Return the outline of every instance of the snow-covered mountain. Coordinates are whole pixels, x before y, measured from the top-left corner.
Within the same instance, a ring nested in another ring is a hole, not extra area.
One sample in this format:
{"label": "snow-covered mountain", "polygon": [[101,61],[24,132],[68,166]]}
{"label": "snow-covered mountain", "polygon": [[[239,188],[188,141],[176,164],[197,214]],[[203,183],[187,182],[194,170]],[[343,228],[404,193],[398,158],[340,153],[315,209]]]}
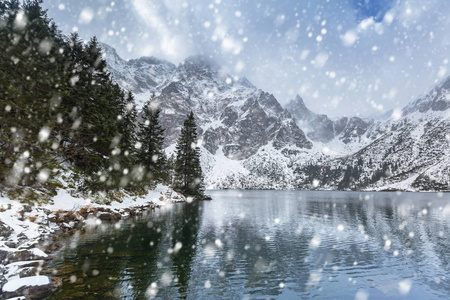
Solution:
{"label": "snow-covered mountain", "polygon": [[304,130],[307,134],[307,137],[316,142],[328,143],[335,139],[345,144],[360,142],[362,137],[367,131],[373,121],[356,117],[342,117],[334,120],[330,119],[327,115],[314,113],[307,108],[302,98],[297,95],[295,99],[291,100],[286,106],[287,109],[295,119],[300,128]]}
{"label": "snow-covered mountain", "polygon": [[161,89],[169,84],[175,74],[176,66],[169,62],[152,57],[142,57],[138,59],[132,59],[128,61],[123,60],[117,53],[115,49],[106,44],[101,44],[108,64],[108,70],[113,76],[115,80],[120,86],[126,90],[132,91],[135,95],[137,105],[139,108],[150,99],[153,93],[158,93]]}
{"label": "snow-covered mountain", "polygon": [[333,189],[363,189],[372,190],[376,189],[411,190],[449,190],[450,174],[450,76],[424,96],[412,102],[399,111],[393,112],[392,116],[384,120],[375,122],[367,131],[363,138],[374,140],[353,154],[324,162],[313,167],[305,168],[299,168],[296,173],[300,175],[303,185],[313,186],[313,181],[322,188]]}
{"label": "snow-covered mountain", "polygon": [[[169,150],[173,148],[186,115],[192,110],[196,118],[200,137],[202,141],[202,160],[207,187],[284,188],[293,188],[294,179],[292,165],[298,159],[297,154],[310,155],[312,144],[295,122],[290,113],[281,106],[274,96],[257,88],[245,78],[235,79],[224,71],[221,67],[208,57],[202,56],[189,57],[178,66],[153,58],[145,57],[128,61],[121,59],[111,47],[104,45],[106,58],[110,72],[118,84],[134,93],[139,108],[147,101],[162,109],[161,124],[167,129],[165,143]],[[154,93],[155,98],[149,97]]]}
{"label": "snow-covered mountain", "polygon": [[256,88],[245,78],[235,81],[218,66],[208,58],[200,56],[195,56],[187,59],[178,67],[174,76],[169,84],[161,90],[158,96],[153,101],[163,110],[162,125],[169,129],[167,136],[167,144],[175,143],[180,126],[189,111],[193,110],[197,120],[204,147],[214,155],[221,146],[224,156],[238,160],[248,158],[256,153],[261,146],[271,143],[279,150],[288,145],[293,145],[299,148],[311,148],[311,144],[295,123],[289,113],[281,107],[274,96]]}
{"label": "snow-covered mountain", "polygon": [[139,108],[148,100],[162,109],[161,122],[166,129],[166,145],[169,152],[173,151],[182,123],[189,111],[193,111],[197,121],[199,133],[202,143],[202,162],[207,188],[270,188],[371,189],[448,189],[450,165],[448,140],[450,125],[450,79],[443,82],[425,96],[407,105],[401,112],[397,111],[379,120],[365,119],[357,117],[332,119],[309,110],[299,95],[283,108],[274,96],[256,87],[245,78],[236,80],[211,59],[204,56],[189,57],[178,66],[159,59],[145,57],[128,61],[121,59],[113,48],[103,44],[109,69],[116,81],[124,88],[133,91]]}

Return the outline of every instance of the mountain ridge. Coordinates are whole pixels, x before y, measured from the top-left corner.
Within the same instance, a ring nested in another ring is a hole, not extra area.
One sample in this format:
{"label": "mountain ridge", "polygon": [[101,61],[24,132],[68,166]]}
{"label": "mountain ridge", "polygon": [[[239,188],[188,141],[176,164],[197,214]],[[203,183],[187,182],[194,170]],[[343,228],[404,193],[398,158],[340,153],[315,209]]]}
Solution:
{"label": "mountain ridge", "polygon": [[[283,107],[273,95],[257,88],[246,77],[236,80],[209,57],[201,56],[191,56],[177,66],[163,61],[164,68],[154,68],[143,58],[126,62],[118,58],[117,53],[105,50],[105,56],[114,79],[123,87],[135,93],[137,101],[140,106],[149,101],[162,108],[161,123],[166,129],[166,144],[169,152],[173,149],[182,121],[191,109],[197,119],[202,148],[202,166],[205,171],[205,183],[210,188],[329,189],[361,189],[372,190],[395,187],[407,190],[426,189],[427,185],[422,182],[420,187],[415,183],[421,174],[435,181],[436,172],[428,169],[450,170],[450,162],[426,145],[435,143],[419,131],[429,129],[429,135],[441,139],[444,131],[448,129],[447,110],[450,106],[450,78],[435,87],[423,97],[406,105],[399,114],[397,110],[382,120],[366,119],[354,116],[332,119],[325,115],[316,113],[308,109],[300,95]],[[449,188],[439,180],[439,184],[429,185],[430,189]],[[442,152],[450,152],[447,146],[435,145]],[[407,163],[410,167],[398,167],[399,162]],[[427,122],[435,122],[436,126],[427,125]]]}

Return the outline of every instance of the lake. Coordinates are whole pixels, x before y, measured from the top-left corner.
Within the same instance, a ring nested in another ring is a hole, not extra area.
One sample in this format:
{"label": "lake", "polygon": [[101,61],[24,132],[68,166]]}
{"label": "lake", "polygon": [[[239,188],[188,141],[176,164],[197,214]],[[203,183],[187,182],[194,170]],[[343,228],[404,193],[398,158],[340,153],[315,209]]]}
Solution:
{"label": "lake", "polygon": [[343,299],[442,299],[450,297],[450,195],[439,193],[409,193],[381,192],[377,193],[298,191],[247,191],[221,190],[208,192],[214,200],[188,204],[176,204],[151,212],[148,216],[115,224],[105,224],[85,230],[62,242],[66,245],[48,265],[48,269],[56,269],[64,280],[63,289],[49,299],[61,299],[65,297],[137,299],[151,298],[162,299]]}

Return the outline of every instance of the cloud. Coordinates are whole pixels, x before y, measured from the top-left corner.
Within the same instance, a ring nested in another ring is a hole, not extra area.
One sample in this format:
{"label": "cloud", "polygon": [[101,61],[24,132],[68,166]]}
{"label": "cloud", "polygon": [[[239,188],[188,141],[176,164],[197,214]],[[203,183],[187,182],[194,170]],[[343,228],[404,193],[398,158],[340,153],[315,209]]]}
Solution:
{"label": "cloud", "polygon": [[194,53],[189,36],[189,27],[182,26],[180,21],[181,19],[184,26],[187,23],[181,13],[183,5],[181,1],[164,1],[155,5],[155,1],[141,0],[133,0],[132,3],[135,13],[147,26],[147,31],[148,40],[142,43],[158,44],[156,47],[144,45],[137,48],[141,49],[141,55],[155,55],[178,63],[188,56]]}
{"label": "cloud", "polygon": [[[65,10],[58,9],[58,3],[43,2],[50,9],[49,14],[67,34],[76,25],[85,40],[94,35],[115,47],[124,58],[134,58],[144,55],[152,55],[178,64],[190,55],[199,54],[211,55],[233,76],[237,75],[246,77],[259,88],[271,93],[283,104],[299,93],[312,110],[333,116],[361,114],[370,114],[382,106],[386,109],[401,107],[449,73],[450,17],[450,0],[384,0],[367,2],[363,0],[343,1],[313,0],[308,1],[288,0],[284,1],[152,0],[115,1],[115,5],[111,7],[111,2],[84,0],[79,0],[76,5],[65,0]],[[369,9],[353,4],[362,2],[370,4]],[[82,12],[87,7],[91,7],[91,13]]]}

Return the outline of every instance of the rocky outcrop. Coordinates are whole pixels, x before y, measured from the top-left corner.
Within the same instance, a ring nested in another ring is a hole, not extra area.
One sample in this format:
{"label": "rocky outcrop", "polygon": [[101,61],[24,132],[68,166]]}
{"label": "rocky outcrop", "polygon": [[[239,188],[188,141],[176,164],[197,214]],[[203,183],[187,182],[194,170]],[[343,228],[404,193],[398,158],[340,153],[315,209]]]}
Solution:
{"label": "rocky outcrop", "polygon": [[0,237],[6,238],[10,236],[13,231],[13,229],[7,225],[0,221]]}
{"label": "rocky outcrop", "polygon": [[358,117],[343,117],[335,119],[330,119],[327,115],[321,114],[316,114],[307,108],[302,98],[297,95],[295,99],[291,100],[286,106],[287,109],[295,119],[299,127],[303,129],[307,134],[308,138],[315,142],[327,143],[335,139],[336,139],[346,144],[359,141],[373,123],[373,120],[369,120]]}
{"label": "rocky outcrop", "polygon": [[102,47],[108,60],[108,71],[110,72],[117,83],[127,90],[130,90],[139,95],[138,99],[138,106],[149,100],[153,93],[157,93],[170,82],[176,69],[175,65],[169,62],[152,57],[143,57],[139,59],[134,59],[127,61],[123,60],[117,53],[115,49],[103,43]]}
{"label": "rocky outcrop", "polygon": [[[165,146],[170,146],[176,142],[182,124],[187,114],[192,110],[197,120],[199,136],[203,141],[203,146],[214,155],[218,148],[222,147],[226,156],[235,160],[240,160],[248,158],[256,153],[263,146],[272,142],[280,149],[288,145],[308,149],[312,146],[290,115],[278,102],[273,95],[259,90],[246,78],[234,79],[209,57],[203,56],[193,56],[188,58],[176,68],[168,67],[161,70],[159,85],[152,84],[150,77],[147,88],[144,84],[135,85],[138,79],[144,76],[141,69],[132,74],[127,71],[131,63],[136,68],[149,62],[147,58],[123,62],[111,48],[106,47],[106,58],[116,81],[124,87],[134,91],[139,99],[141,93],[155,92],[156,97],[150,100],[150,105],[161,108],[161,124],[166,130]],[[122,78],[128,78],[128,82],[122,83]]]}
{"label": "rocky outcrop", "polygon": [[[76,209],[52,211],[38,206],[31,206],[8,200],[9,204],[2,204],[2,214],[7,215],[7,219],[13,228],[8,236],[0,238],[0,299],[19,296],[29,299],[43,299],[57,289],[61,283],[59,279],[38,275],[45,266],[45,262],[52,258],[48,253],[61,249],[62,244],[53,240],[62,233],[70,233],[79,228],[86,227],[94,227],[107,222],[116,222],[123,219],[143,215],[159,206],[156,201],[169,202],[187,202],[185,197],[166,187],[158,188],[152,194],[143,198],[137,197],[132,200],[128,207],[118,208],[111,206],[91,204],[86,206],[76,206]],[[132,199],[121,199],[126,202]]]}
{"label": "rocky outcrop", "polygon": [[202,156],[202,167],[205,173],[205,181],[208,188],[283,188],[374,189],[385,186],[402,189],[406,186],[413,189],[447,189],[449,176],[448,143],[448,112],[450,108],[450,77],[443,81],[427,94],[402,109],[377,120],[354,117],[342,117],[333,119],[323,114],[318,114],[308,109],[301,97],[297,96],[284,109],[272,95],[257,88],[244,78],[237,79],[231,76],[209,57],[195,56],[188,58],[178,66],[152,58],[142,58],[125,63],[111,48],[105,47],[107,62],[115,79],[121,86],[134,92],[140,104],[148,100],[150,94],[155,93],[155,97],[150,100],[152,105],[162,108],[161,123],[166,129],[165,146],[173,151],[183,120],[191,110],[197,119],[199,136],[205,151]]}

